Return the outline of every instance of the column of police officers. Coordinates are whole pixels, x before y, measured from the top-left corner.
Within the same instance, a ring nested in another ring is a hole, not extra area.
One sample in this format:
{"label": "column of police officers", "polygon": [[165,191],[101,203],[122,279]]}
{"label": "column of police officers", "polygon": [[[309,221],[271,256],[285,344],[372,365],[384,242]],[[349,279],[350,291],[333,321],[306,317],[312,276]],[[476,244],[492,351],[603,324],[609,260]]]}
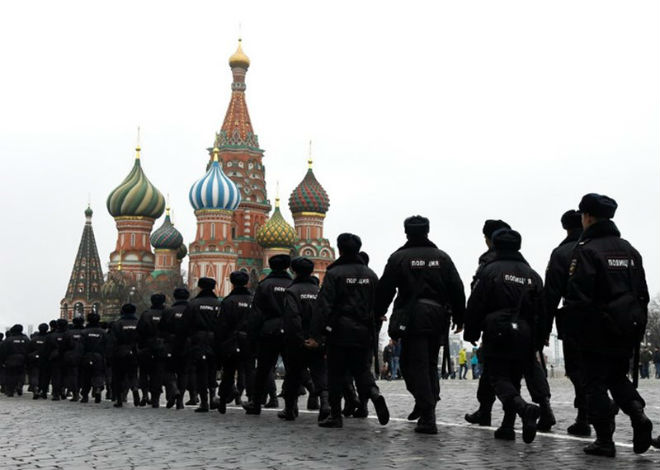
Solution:
{"label": "column of police officers", "polygon": [[[314,265],[308,258],[277,255],[269,259],[270,272],[258,285],[254,294],[247,288],[248,274],[237,270],[229,276],[234,290],[222,300],[215,295],[215,280],[201,277],[194,299],[184,287],[173,291],[174,303],[167,308],[163,294],[153,294],[150,308],[138,317],[134,304],[123,305],[120,320],[103,325],[97,313],[74,319],[72,327],[63,319],[39,325],[38,332],[28,339],[19,324],[12,327],[0,344],[1,384],[6,396],[21,395],[26,375],[34,399],[46,398],[50,386],[51,399],[100,403],[103,389],[118,409],[131,397],[134,405],[159,408],[164,387],[166,407],[182,409],[186,390],[197,412],[226,411],[227,404],[247,394],[242,405],[248,415],[259,415],[269,395],[269,406],[277,406],[273,376],[279,356],[286,370],[283,386],[284,407],[277,416],[291,422],[298,418],[298,399],[303,387],[309,389],[308,409],[318,409],[318,425],[327,428],[342,428],[344,416],[367,417],[367,402],[371,401],[382,426],[389,422],[389,411],[371,372],[378,353],[378,336],[390,304],[394,301],[387,333],[402,342],[400,369],[415,405],[407,419],[417,421],[415,433],[437,434],[436,407],[440,397],[438,358],[441,346],[448,346],[448,334],[464,332],[465,342],[483,341],[484,366],[477,390],[478,409],[464,418],[471,423],[490,427],[492,407],[497,396],[505,414],[494,435],[496,439],[515,440],[514,424],[521,419],[523,441],[530,444],[538,431],[550,431],[555,423],[542,353],[555,323],[563,345],[566,372],[575,389],[576,420],[567,430],[572,435],[589,437],[594,429],[596,440],[583,449],[588,454],[614,457],[614,416],[620,411],[628,415],[633,429],[633,452],[643,453],[652,445],[660,448],[660,438],[652,439],[652,423],[644,413],[645,403],[627,374],[646,327],[649,296],[640,254],[622,237],[612,221],[618,204],[607,196],[591,193],[581,199],[578,211],[569,210],[560,218],[567,237],[553,250],[543,281],[521,254],[521,235],[501,220],[486,220],[483,231],[488,250],[480,257],[467,305],[462,281],[450,257],[429,240],[430,220],[416,215],[403,222],[407,241],[390,256],[381,279],[370,269],[359,237],[346,232],[337,238],[339,257],[328,269],[322,287],[313,275]],[[524,378],[533,403],[525,401],[519,392]],[[342,397],[347,403],[342,413]]]}

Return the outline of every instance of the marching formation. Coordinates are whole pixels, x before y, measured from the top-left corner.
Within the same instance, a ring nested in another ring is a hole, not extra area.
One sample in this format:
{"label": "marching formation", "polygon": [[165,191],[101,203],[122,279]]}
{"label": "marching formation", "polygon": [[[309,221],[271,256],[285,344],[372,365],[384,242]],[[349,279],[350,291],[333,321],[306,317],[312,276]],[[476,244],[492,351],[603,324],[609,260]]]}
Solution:
{"label": "marching formation", "polygon": [[[639,344],[645,332],[649,297],[641,256],[621,235],[612,220],[618,204],[612,198],[594,193],[583,196],[578,211],[567,211],[560,220],[568,235],[552,253],[543,281],[521,254],[521,235],[501,220],[487,220],[483,232],[488,249],[480,258],[467,303],[463,283],[449,255],[429,240],[429,220],[417,215],[404,220],[407,242],[390,256],[380,279],[370,268],[359,237],[346,232],[336,239],[340,257],[328,268],[322,287],[313,273],[315,264],[307,258],[276,255],[269,259],[270,272],[251,293],[248,274],[239,270],[231,274],[232,293],[221,299],[216,296],[214,279],[199,278],[199,292],[191,299],[187,288],[175,289],[170,307],[162,293],[151,296],[151,308],[137,316],[134,304],[123,305],[120,319],[105,325],[96,312],[73,320],[72,326],[62,319],[39,325],[39,332],[28,338],[19,324],[12,327],[0,344],[1,384],[7,397],[22,393],[26,374],[34,399],[65,400],[100,403],[103,390],[119,409],[131,397],[134,405],[159,407],[163,388],[167,408],[183,409],[185,391],[198,412],[226,412],[228,403],[241,404],[248,415],[260,415],[262,407],[278,407],[275,376],[280,356],[285,370],[282,392],[284,406],[277,417],[295,422],[301,391],[309,391],[307,408],[318,410],[318,425],[327,428],[342,428],[343,416],[366,417],[370,400],[381,425],[389,423],[389,410],[372,374],[381,326],[393,300],[388,326],[389,337],[401,340],[400,371],[416,404],[407,419],[417,421],[416,433],[437,434],[436,407],[440,397],[438,356],[450,333],[463,333],[465,342],[482,341],[484,364],[477,391],[478,409],[464,417],[469,423],[491,426],[491,409],[497,397],[502,403],[505,417],[495,433],[496,439],[515,440],[514,426],[517,418],[521,420],[524,443],[534,442],[537,431],[549,431],[556,424],[543,362],[543,349],[555,324],[563,344],[567,375],[575,387],[576,422],[567,429],[570,435],[590,436],[593,428],[597,439],[583,450],[588,454],[614,457],[614,417],[620,410],[631,418],[634,452],[643,453],[652,445],[660,448],[660,438],[652,439],[652,423],[644,414],[645,402],[628,376],[630,359],[639,359]],[[523,377],[534,403],[527,403],[519,394]]]}

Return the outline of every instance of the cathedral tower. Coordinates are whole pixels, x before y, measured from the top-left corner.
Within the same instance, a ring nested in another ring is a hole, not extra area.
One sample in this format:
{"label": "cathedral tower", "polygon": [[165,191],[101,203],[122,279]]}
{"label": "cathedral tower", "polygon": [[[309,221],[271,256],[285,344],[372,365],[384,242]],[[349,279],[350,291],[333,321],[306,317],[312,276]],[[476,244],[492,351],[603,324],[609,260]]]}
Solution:
{"label": "cathedral tower", "polygon": [[234,213],[241,201],[241,195],[235,183],[224,174],[218,160],[219,149],[213,148],[213,162],[205,175],[192,185],[189,194],[189,200],[194,209],[197,220],[197,228],[195,240],[190,244],[188,281],[191,292],[197,285],[197,281],[202,277],[209,277],[216,280],[216,293],[221,296],[227,295],[230,291],[229,275],[236,269],[238,257],[235,243],[233,237],[232,222],[234,218]]}
{"label": "cathedral tower", "polygon": [[154,248],[156,257],[155,262],[155,269],[151,276],[156,278],[159,274],[173,272],[180,275],[180,261],[178,258],[178,251],[183,244],[183,238],[181,234],[174,226],[171,221],[170,214],[170,208],[167,206],[165,219],[160,227],[152,233],[150,238],[151,244]]}
{"label": "cathedral tower", "polygon": [[148,180],[141,167],[140,153],[141,149],[138,142],[134,164],[131,171],[121,184],[110,193],[106,203],[109,213],[114,217],[118,232],[118,236],[115,251],[111,252],[109,269],[111,273],[123,268],[123,273],[137,281],[141,281],[153,271],[155,266],[154,255],[151,250],[150,241],[150,233],[155,220],[162,215],[165,208],[165,199],[158,189]]}
{"label": "cathedral tower", "polygon": [[262,163],[264,151],[259,148],[258,139],[254,132],[248,111],[245,96],[246,85],[245,80],[250,61],[243,51],[240,38],[238,48],[228,61],[233,77],[231,99],[221,129],[215,136],[214,148],[219,148],[219,158],[225,173],[236,185],[240,191],[241,199],[240,204],[233,213],[230,228],[238,256],[237,267],[250,273],[252,283],[256,282],[257,277],[262,268],[263,251],[256,240],[257,230],[266,223],[271,207],[267,197],[265,179],[265,169]]}
{"label": "cathedral tower", "polygon": [[259,228],[256,238],[261,247],[264,249],[263,260],[263,270],[267,272],[268,266],[268,259],[273,256],[279,254],[291,255],[296,241],[296,232],[281,214],[279,198],[278,196],[275,201],[275,208],[272,215],[265,225]]}
{"label": "cathedral tower", "polygon": [[299,240],[296,245],[295,250],[299,256],[303,256],[313,260],[315,264],[314,273],[322,281],[327,267],[334,261],[335,256],[334,251],[330,243],[324,236],[324,220],[330,204],[329,198],[325,190],[318,181],[313,173],[312,166],[311,149],[308,164],[308,170],[302,181],[294,190],[289,199],[289,207],[293,217],[295,229]]}
{"label": "cathedral tower", "polygon": [[85,211],[85,225],[72,272],[65,296],[60,303],[61,312],[59,317],[70,320],[75,316],[83,316],[93,311],[100,313],[101,307],[101,289],[103,285],[103,275],[92,226],[92,210],[89,206]]}

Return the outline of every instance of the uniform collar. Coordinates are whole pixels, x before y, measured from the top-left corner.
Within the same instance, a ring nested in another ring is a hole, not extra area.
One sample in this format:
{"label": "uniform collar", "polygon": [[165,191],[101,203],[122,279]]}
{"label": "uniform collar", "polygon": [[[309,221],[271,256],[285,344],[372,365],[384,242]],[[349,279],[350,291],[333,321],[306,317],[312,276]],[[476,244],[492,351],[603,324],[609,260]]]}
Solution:
{"label": "uniform collar", "polygon": [[614,222],[608,219],[608,220],[599,221],[584,230],[580,239],[583,240],[612,236],[619,238],[621,235],[619,231]]}

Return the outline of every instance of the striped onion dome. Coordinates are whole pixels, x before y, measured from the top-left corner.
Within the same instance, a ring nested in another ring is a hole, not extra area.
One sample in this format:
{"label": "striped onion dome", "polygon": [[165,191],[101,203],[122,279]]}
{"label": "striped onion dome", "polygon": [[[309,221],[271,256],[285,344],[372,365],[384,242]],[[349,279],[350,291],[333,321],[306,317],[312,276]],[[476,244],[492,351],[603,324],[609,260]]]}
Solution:
{"label": "striped onion dome", "polygon": [[213,154],[213,162],[204,176],[192,185],[189,194],[189,199],[191,204],[195,210],[210,209],[221,209],[233,211],[238,207],[241,201],[240,191],[234,182],[228,177],[223,172],[218,161],[218,149],[214,147]]}
{"label": "striped onion dome", "polygon": [[330,204],[329,198],[325,190],[317,180],[312,170],[312,164],[310,158],[308,171],[301,183],[293,191],[289,199],[289,208],[293,214],[304,212],[312,212],[324,214],[328,211]]}
{"label": "striped onion dome", "polygon": [[188,251],[186,246],[182,243],[179,247],[177,251],[177,255],[176,255],[178,260],[182,260],[187,255]]}
{"label": "striped onion dome", "polygon": [[156,249],[163,249],[178,250],[183,243],[183,238],[181,234],[174,226],[171,222],[169,206],[166,210],[166,216],[162,225],[152,233],[150,239],[152,246]]}
{"label": "striped onion dome", "polygon": [[269,220],[263,226],[259,228],[256,235],[256,239],[260,246],[267,248],[293,248],[297,238],[294,228],[286,222],[280,211],[279,204],[279,198],[277,198],[273,214]]}
{"label": "striped onion dome", "polygon": [[114,217],[122,217],[126,216],[141,217],[156,219],[163,214],[165,207],[165,199],[158,189],[148,180],[141,167],[140,160],[140,147],[136,147],[136,156],[134,165],[131,171],[121,184],[112,191],[108,197],[106,203],[109,213]]}

